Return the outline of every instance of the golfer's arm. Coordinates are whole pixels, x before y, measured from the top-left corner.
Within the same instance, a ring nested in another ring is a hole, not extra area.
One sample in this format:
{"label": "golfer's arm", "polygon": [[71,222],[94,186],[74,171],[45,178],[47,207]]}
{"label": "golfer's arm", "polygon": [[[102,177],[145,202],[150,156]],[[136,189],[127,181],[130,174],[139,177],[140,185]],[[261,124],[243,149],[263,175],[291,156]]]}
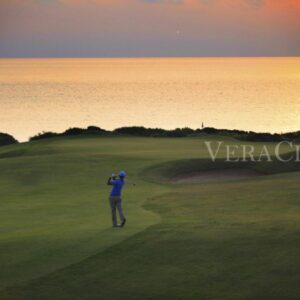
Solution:
{"label": "golfer's arm", "polygon": [[112,179],[110,176],[107,182],[107,185],[112,185],[111,181]]}

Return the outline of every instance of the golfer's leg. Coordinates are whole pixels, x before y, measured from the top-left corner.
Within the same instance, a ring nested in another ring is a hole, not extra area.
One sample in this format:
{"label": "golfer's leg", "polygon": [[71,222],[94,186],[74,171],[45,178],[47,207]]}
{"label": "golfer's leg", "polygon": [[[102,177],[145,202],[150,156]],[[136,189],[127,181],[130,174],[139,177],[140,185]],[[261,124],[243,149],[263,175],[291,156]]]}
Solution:
{"label": "golfer's leg", "polygon": [[116,203],[120,218],[120,219],[122,223],[125,219],[122,207],[122,203],[121,199],[122,198],[118,199]]}
{"label": "golfer's leg", "polygon": [[113,226],[117,226],[116,208],[115,200],[114,198],[110,198],[109,200],[110,202],[112,217],[112,222]]}

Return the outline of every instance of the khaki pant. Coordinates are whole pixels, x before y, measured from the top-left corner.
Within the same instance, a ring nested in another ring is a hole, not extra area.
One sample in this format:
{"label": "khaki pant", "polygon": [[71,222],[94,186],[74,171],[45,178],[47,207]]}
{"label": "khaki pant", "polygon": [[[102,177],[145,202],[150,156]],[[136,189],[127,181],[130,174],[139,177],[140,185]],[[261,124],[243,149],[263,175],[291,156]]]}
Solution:
{"label": "khaki pant", "polygon": [[122,223],[125,219],[123,212],[122,205],[122,201],[121,197],[117,196],[111,196],[109,199],[110,203],[112,216],[112,220],[113,226],[117,226],[117,222],[116,209],[118,209],[118,211],[120,218],[120,219]]}

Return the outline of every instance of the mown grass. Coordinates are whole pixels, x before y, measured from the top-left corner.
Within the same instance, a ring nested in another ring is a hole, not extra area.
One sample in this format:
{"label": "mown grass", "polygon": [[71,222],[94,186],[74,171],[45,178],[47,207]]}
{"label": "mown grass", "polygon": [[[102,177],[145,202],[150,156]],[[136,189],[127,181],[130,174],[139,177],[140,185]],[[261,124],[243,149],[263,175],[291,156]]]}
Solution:
{"label": "mown grass", "polygon": [[[205,138],[70,138],[65,139],[54,139],[0,148],[0,299],[299,299],[299,292],[299,201],[299,173],[279,173],[283,171],[298,171],[298,164],[262,163],[255,166],[262,172],[279,174],[231,181],[173,185],[168,180],[175,173],[186,173],[193,170],[216,167],[208,161],[209,155],[203,143]],[[135,187],[128,185],[124,192],[124,208],[129,222],[122,230],[112,229],[107,198],[109,190],[105,183],[111,172],[126,169],[129,181],[138,183]],[[233,145],[240,142],[227,138],[223,142]],[[289,148],[283,148],[282,152],[289,152]],[[268,144],[271,151],[275,144]],[[221,137],[210,137],[217,141]]]}

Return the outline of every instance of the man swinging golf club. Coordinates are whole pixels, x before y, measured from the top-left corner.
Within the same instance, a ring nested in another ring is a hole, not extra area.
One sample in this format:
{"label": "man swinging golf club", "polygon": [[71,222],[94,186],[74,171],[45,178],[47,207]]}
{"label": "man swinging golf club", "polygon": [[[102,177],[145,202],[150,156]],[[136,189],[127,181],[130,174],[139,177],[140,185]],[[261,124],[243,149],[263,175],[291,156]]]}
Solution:
{"label": "man swinging golf club", "polygon": [[[125,178],[126,174],[124,170],[119,173],[119,177],[118,180],[114,174],[108,179],[107,185],[112,185],[112,188],[109,199],[111,208],[112,218],[113,227],[122,227],[126,224],[126,220],[123,213],[122,204],[122,200],[121,196],[122,192],[122,189],[125,183]],[[121,222],[121,224],[117,224],[116,208],[118,210]]]}

